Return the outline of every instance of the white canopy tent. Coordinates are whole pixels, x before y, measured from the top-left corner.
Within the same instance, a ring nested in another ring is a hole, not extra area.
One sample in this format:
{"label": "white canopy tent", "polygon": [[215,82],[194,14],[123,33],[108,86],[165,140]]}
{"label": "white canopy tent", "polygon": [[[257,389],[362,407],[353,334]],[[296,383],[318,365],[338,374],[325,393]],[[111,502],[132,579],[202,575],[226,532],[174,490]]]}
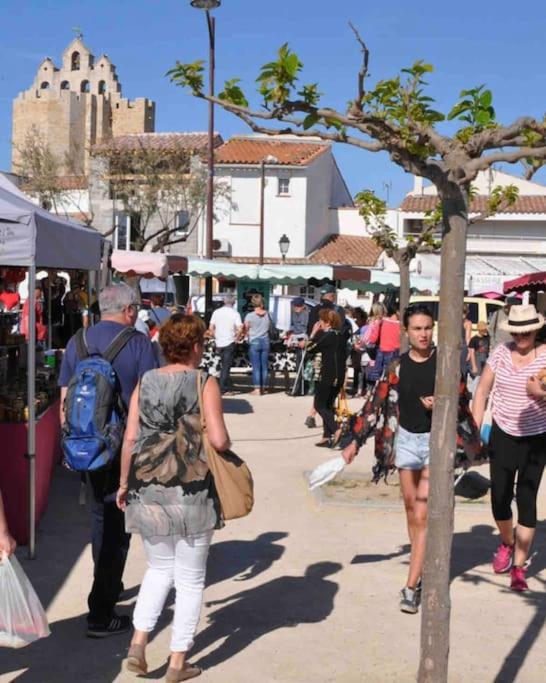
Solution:
{"label": "white canopy tent", "polygon": [[[96,231],[60,218],[37,206],[16,188],[10,188],[11,184],[5,177],[0,176],[0,265],[26,267],[29,275],[29,330],[35,330],[35,293],[36,267],[95,271],[100,269],[103,237]],[[36,453],[35,436],[36,428],[35,395],[36,343],[35,334],[30,334],[28,345],[28,423],[27,454],[29,461],[29,555],[33,558],[35,551],[35,461]]]}

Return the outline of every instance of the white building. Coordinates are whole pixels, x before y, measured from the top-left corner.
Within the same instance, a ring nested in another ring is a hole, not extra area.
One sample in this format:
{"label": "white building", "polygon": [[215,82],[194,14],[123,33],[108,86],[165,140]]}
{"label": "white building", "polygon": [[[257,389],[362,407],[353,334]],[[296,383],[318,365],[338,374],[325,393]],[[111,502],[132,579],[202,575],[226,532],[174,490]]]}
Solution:
{"label": "white building", "polygon": [[216,159],[216,177],[231,186],[231,198],[217,207],[214,237],[219,243],[215,255],[230,256],[242,258],[257,258],[259,254],[261,215],[261,174],[263,161],[265,180],[263,208],[264,224],[264,256],[279,259],[279,239],[285,234],[290,240],[288,259],[304,259],[324,242],[333,231],[331,212],[339,207],[353,207],[353,201],[334,158],[330,144],[312,138],[304,139],[287,136],[280,139],[263,136],[242,136],[233,138],[218,149]]}
{"label": "white building", "polygon": [[[501,293],[503,282],[529,272],[546,270],[546,187],[535,182],[531,182],[510,174],[493,169],[479,174],[473,183],[476,193],[470,203],[470,219],[477,217],[486,209],[489,196],[494,187],[512,185],[517,187],[519,196],[513,205],[489,218],[471,223],[468,230],[465,286],[470,294],[493,290]],[[423,184],[423,179],[415,177],[413,191],[406,195],[399,209],[394,215],[391,224],[403,242],[409,235],[416,235],[422,230],[425,213],[435,207],[438,200],[435,186]],[[422,254],[415,258],[412,269],[422,275],[440,278],[440,255]],[[384,267],[389,268],[392,264],[386,262]]]}

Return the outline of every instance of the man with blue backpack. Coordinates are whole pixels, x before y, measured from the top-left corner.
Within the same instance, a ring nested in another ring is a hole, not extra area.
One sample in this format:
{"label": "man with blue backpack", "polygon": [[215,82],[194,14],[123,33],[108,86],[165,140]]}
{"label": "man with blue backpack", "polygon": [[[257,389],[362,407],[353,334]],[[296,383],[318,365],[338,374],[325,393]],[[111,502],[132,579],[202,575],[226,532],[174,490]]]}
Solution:
{"label": "man with blue backpack", "polygon": [[138,314],[136,293],[126,283],[108,286],[99,293],[101,320],[94,326],[79,330],[68,342],[60,372],[62,443],[65,464],[70,468],[87,476],[93,493],[92,512],[92,545],[94,565],[94,582],[87,601],[89,607],[87,637],[100,638],[130,631],[131,623],[129,616],[119,616],[114,612],[122,587],[122,578],[131,537],[125,532],[124,515],[116,506],[115,497],[119,482],[120,454],[127,410],[132,392],[145,372],[158,366],[150,339],[133,328]]}

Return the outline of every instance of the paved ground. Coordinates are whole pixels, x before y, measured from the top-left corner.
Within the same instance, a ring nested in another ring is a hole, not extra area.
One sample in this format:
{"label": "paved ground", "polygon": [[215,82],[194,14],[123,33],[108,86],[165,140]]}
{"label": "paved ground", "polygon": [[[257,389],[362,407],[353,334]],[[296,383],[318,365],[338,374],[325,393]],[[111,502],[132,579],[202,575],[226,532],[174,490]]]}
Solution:
{"label": "paved ground", "polygon": [[[416,678],[420,618],[399,613],[396,596],[405,578],[407,559],[406,533],[403,512],[396,498],[385,507],[325,505],[307,491],[303,473],[333,454],[312,446],[318,435],[302,426],[310,400],[276,394],[263,397],[238,396],[225,401],[229,427],[238,453],[251,464],[256,484],[256,508],[249,518],[233,522],[216,534],[211,554],[206,602],[192,659],[207,668],[201,679],[205,683],[316,683],[407,682]],[[493,575],[489,563],[496,541],[487,505],[458,505],[454,543],[452,644],[450,681],[543,683],[546,679],[546,639],[542,630],[546,612],[546,509],[543,486],[536,557],[531,568],[531,593],[524,597],[508,592],[506,578]],[[39,530],[37,560],[23,563],[49,612],[52,636],[22,651],[5,651],[0,654],[0,682],[49,683],[125,681],[137,680],[119,670],[128,640],[124,635],[99,642],[83,638],[85,601],[92,573],[87,510],[78,505],[79,483],[69,472],[57,471],[50,508]],[[172,602],[149,649],[150,681],[164,676]],[[122,610],[130,613],[145,566],[139,537],[132,544],[125,580],[129,596]],[[354,465],[353,471],[365,473],[372,463],[369,448]]]}

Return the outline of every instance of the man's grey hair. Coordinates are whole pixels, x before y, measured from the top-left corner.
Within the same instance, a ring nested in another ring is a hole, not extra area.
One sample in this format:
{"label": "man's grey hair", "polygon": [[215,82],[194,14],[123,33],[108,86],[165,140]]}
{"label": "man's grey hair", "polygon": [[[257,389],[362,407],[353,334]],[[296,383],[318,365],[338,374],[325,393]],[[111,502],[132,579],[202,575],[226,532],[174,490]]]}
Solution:
{"label": "man's grey hair", "polygon": [[228,306],[232,306],[235,304],[236,300],[234,296],[230,294],[229,294],[224,297],[224,305]]}
{"label": "man's grey hair", "polygon": [[110,285],[101,290],[99,296],[99,304],[101,315],[113,315],[121,313],[128,305],[137,305],[137,296],[134,289],[124,283]]}

